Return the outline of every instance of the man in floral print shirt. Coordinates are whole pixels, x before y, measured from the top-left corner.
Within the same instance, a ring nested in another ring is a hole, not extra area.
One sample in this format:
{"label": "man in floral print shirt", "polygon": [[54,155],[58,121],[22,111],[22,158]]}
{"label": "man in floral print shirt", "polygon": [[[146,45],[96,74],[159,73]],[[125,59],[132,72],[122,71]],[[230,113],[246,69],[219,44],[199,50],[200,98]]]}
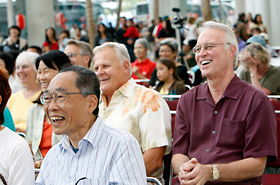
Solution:
{"label": "man in floral print shirt", "polygon": [[130,59],[128,52],[123,44],[115,43],[106,43],[101,46],[94,48],[94,69],[100,81],[100,87],[102,92],[100,100],[100,115],[107,125],[117,127],[125,130],[131,133],[138,141],[142,151],[146,169],[147,176],[157,177],[160,181],[164,183],[162,176],[163,170],[163,155],[170,153],[171,139],[171,117],[169,108],[164,99],[155,91],[140,85],[137,85],[131,77],[132,73]]}

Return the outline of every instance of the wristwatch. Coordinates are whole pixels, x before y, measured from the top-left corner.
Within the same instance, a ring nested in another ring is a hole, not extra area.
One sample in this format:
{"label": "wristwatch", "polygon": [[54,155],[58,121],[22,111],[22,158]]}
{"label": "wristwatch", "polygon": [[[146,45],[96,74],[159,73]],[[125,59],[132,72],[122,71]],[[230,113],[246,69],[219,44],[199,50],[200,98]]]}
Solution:
{"label": "wristwatch", "polygon": [[219,172],[219,171],[214,163],[212,166],[211,164],[212,168],[212,180],[218,180],[220,175]]}

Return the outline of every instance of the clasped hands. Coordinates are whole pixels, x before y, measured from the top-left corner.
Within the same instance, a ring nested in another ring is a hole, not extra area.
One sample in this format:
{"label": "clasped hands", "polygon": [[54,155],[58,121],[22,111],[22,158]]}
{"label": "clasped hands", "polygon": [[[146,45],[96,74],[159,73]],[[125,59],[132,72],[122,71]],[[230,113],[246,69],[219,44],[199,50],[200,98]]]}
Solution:
{"label": "clasped hands", "polygon": [[211,165],[204,165],[198,162],[199,161],[195,158],[192,158],[192,159],[182,165],[179,170],[178,177],[179,180],[181,185],[203,185],[208,181],[212,179],[212,169]]}

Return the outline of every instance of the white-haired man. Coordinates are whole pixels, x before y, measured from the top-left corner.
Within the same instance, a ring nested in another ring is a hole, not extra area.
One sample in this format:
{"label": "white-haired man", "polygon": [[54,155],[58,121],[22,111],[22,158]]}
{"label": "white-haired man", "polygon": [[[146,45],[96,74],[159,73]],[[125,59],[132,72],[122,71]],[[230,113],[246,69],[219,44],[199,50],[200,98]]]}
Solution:
{"label": "white-haired man", "polygon": [[142,151],[146,169],[147,176],[157,177],[162,182],[164,182],[162,177],[163,169],[163,155],[170,153],[171,139],[171,117],[169,108],[164,99],[155,91],[140,85],[137,85],[131,77],[132,73],[130,59],[127,49],[123,44],[115,43],[106,43],[100,46],[95,47],[93,51],[94,55],[94,69],[100,81],[100,87],[102,92],[100,106],[100,115],[108,125],[121,128],[131,133],[138,141]]}
{"label": "white-haired man", "polygon": [[227,26],[223,24],[211,21],[205,23],[198,30],[199,35],[197,44],[194,49],[196,61],[202,73],[207,79],[207,83],[198,86],[190,90],[182,96],[178,103],[176,115],[176,121],[172,151],[173,151],[172,165],[179,180],[176,184],[187,185],[220,184],[236,184],[240,185],[255,184],[262,185],[262,176],[267,161],[271,161],[276,159],[276,122],[274,110],[265,93],[245,82],[240,80],[234,73],[234,67],[237,60],[238,52],[238,44],[235,36],[232,30]]}

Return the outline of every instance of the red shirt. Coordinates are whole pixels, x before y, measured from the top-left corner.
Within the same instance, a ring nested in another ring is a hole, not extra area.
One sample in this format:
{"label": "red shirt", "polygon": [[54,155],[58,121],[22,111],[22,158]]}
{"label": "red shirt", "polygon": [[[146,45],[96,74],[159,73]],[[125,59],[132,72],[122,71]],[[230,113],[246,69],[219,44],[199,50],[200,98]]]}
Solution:
{"label": "red shirt", "polygon": [[158,38],[159,31],[162,29],[162,23],[159,23],[158,26],[157,31],[155,37]]}
{"label": "red shirt", "polygon": [[39,147],[41,152],[43,156],[44,157],[52,146],[52,142],[51,144],[52,138],[52,131],[53,133],[52,125],[47,123],[45,119],[44,122],[43,127],[43,131],[40,145]]}
{"label": "red shirt", "polygon": [[[206,164],[223,163],[227,163],[251,157],[255,157],[268,156],[268,161],[275,160],[277,155],[276,134],[276,118],[273,107],[271,103],[264,92],[241,80],[236,75],[229,84],[221,98],[215,106],[207,84],[200,85],[186,92],[180,99],[177,107],[172,150],[174,154],[181,153],[193,158],[197,158],[199,163]],[[262,184],[262,176],[237,183],[223,183],[226,184],[236,184],[240,185],[257,184]],[[214,180],[205,184],[218,184]]]}
{"label": "red shirt", "polygon": [[[58,50],[59,48],[58,42],[54,42],[56,43],[51,43],[50,49],[53,50]],[[43,47],[48,46],[49,46],[49,44],[46,40],[43,45]]]}
{"label": "red shirt", "polygon": [[[140,63],[138,59],[136,59],[131,65],[132,69],[135,66],[139,68],[139,73],[141,73],[141,74],[149,79],[150,79],[152,73],[156,66],[155,62],[150,61],[150,60],[148,57],[147,59],[141,62]],[[138,78],[133,72],[132,77],[134,79],[138,79]]]}
{"label": "red shirt", "polygon": [[135,39],[139,37],[139,33],[136,27],[134,26],[130,27],[129,26],[124,34],[124,37]]}

